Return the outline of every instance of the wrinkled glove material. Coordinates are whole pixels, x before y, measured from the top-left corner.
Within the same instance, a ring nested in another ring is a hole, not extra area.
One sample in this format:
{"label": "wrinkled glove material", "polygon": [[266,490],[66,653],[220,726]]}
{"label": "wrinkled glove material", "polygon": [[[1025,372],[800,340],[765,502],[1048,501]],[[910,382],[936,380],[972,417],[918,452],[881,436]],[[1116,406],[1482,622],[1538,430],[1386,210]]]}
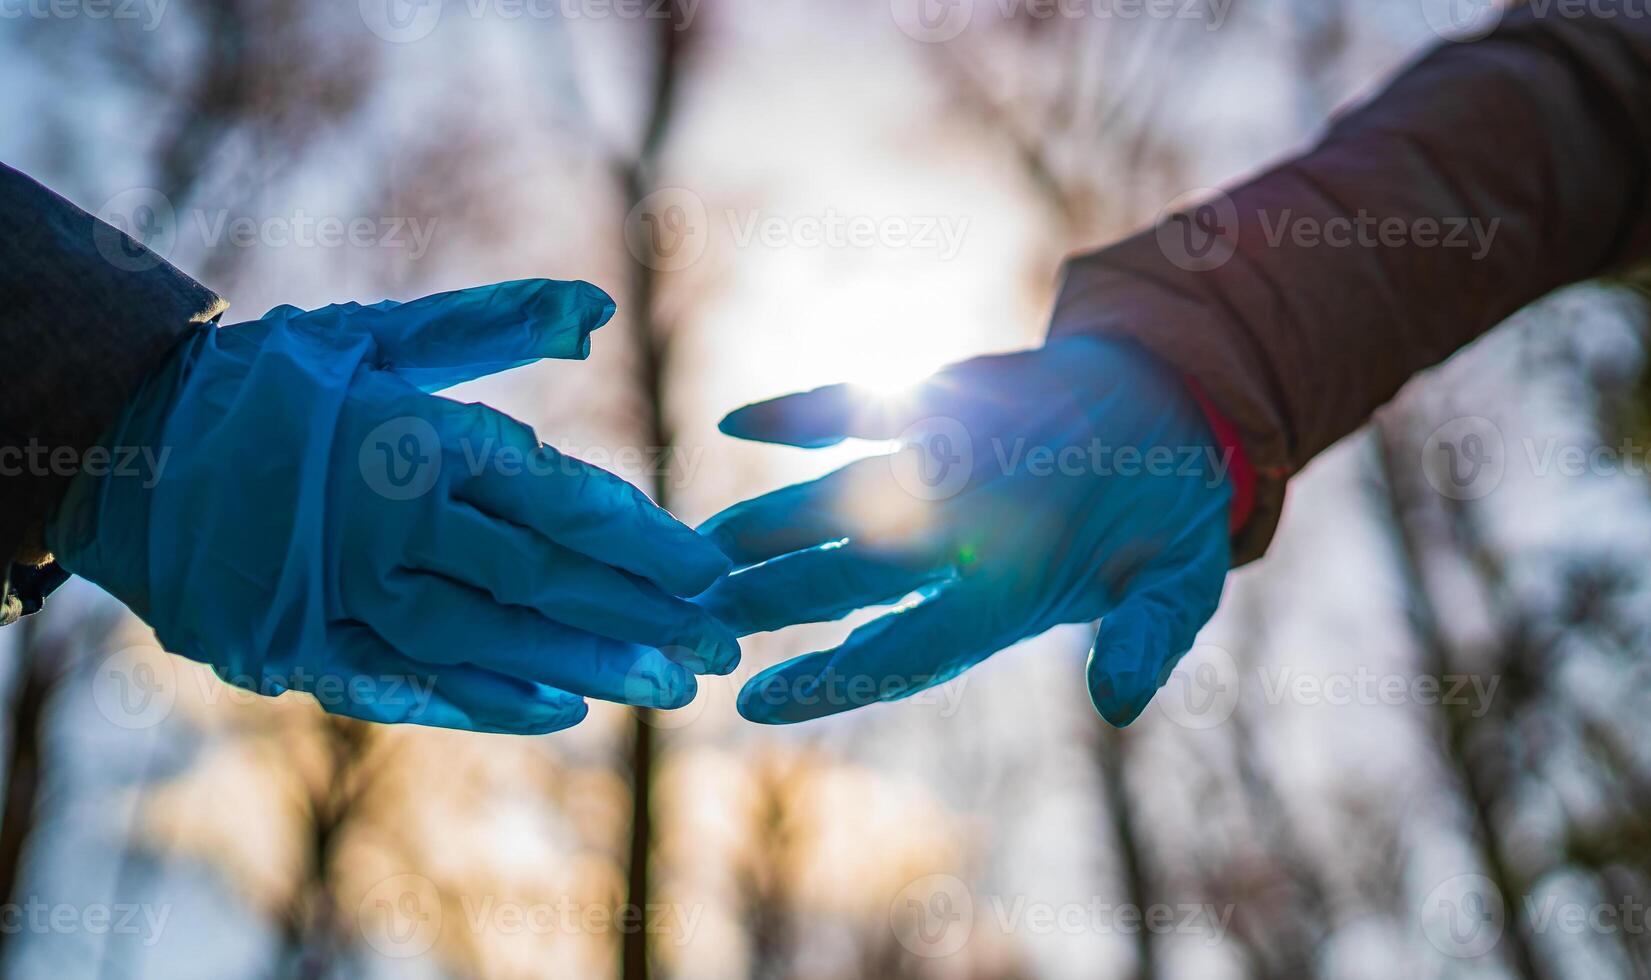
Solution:
{"label": "wrinkled glove material", "polygon": [[587,357],[591,333],[613,315],[612,300],[589,283],[528,280],[429,296],[411,303],[347,304],[306,312],[286,305],[247,325],[197,329],[145,385],[104,441],[118,459],[129,446],[149,450],[146,472],[77,476],[47,529],[47,542],[64,567],[106,588],[152,626],[165,648],[210,665],[225,680],[267,695],[305,689],[328,710],[373,721],[531,734],[566,728],[585,717],[587,696],[655,707],[678,707],[694,697],[694,671],[731,671],[739,653],[731,633],[682,597],[702,591],[728,567],[718,551],[614,475],[542,445],[529,427],[491,409],[437,397],[428,392],[540,359]]}
{"label": "wrinkled glove material", "polygon": [[738,708],[750,721],[777,724],[798,722],[905,696],[947,681],[1001,649],[1060,624],[1102,621],[1086,668],[1090,699],[1108,721],[1123,726],[1137,718],[1214,612],[1230,565],[1227,462],[1195,400],[1178,375],[1133,343],[1077,335],[1031,351],[977,358],[943,370],[903,397],[884,399],[841,384],[746,406],[723,419],[722,431],[740,438],[818,448],[850,438],[898,441],[899,452],[858,461],[815,481],[799,484],[735,505],[701,527],[739,567],[698,601],[741,634],[835,619],[867,606],[899,603],[896,609],[858,628],[838,647],[785,661],[758,674],[742,690]]}

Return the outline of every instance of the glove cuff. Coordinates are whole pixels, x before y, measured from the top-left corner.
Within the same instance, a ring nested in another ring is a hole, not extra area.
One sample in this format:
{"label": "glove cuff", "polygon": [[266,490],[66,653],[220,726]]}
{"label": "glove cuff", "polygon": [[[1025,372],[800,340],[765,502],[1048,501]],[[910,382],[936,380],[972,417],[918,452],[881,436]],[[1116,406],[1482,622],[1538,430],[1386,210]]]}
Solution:
{"label": "glove cuff", "polygon": [[164,361],[160,369],[146,378],[121,414],[87,457],[47,520],[44,529],[45,544],[65,570],[88,579],[124,601],[139,616],[147,619],[151,609],[147,571],[150,529],[149,499],[172,453],[166,442],[166,422],[203,344],[216,327],[206,323],[195,327]]}

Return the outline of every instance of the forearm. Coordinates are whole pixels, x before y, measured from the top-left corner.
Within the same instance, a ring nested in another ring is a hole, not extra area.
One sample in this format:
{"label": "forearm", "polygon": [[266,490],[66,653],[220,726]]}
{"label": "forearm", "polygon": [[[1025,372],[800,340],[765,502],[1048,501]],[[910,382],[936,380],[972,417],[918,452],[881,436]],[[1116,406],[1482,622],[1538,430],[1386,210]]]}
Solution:
{"label": "forearm", "polygon": [[[1484,42],[1437,48],[1368,104],[1339,121],[1316,149],[1229,192],[1231,205],[1193,216],[1203,224],[1150,231],[1070,262],[1051,333],[1094,331],[1132,336],[1191,376],[1235,425],[1261,479],[1256,512],[1235,543],[1240,562],[1261,553],[1276,521],[1284,480],[1319,451],[1360,425],[1415,372],[1437,363],[1530,301],[1560,286],[1642,260],[1651,249],[1651,217],[1644,200],[1651,143],[1651,23],[1637,16],[1563,18],[1554,4],[1545,18],[1519,12]],[[1184,247],[1213,225],[1222,229],[1214,250],[1194,256]]]}
{"label": "forearm", "polygon": [[31,565],[46,561],[38,530],[84,456],[118,415],[139,383],[193,323],[209,321],[225,308],[221,299],[136,242],[16,170],[0,165],[0,518],[0,569],[14,561]]}

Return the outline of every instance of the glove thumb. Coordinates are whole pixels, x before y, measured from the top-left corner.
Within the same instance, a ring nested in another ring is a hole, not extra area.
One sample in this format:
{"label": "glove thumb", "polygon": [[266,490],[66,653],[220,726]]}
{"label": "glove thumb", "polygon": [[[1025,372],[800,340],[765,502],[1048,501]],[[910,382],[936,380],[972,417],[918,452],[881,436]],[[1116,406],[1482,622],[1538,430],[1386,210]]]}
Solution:
{"label": "glove thumb", "polygon": [[1163,685],[1217,608],[1229,561],[1226,529],[1221,527],[1191,555],[1147,569],[1136,576],[1122,601],[1103,618],[1085,670],[1091,701],[1106,722],[1121,728],[1135,721]]}
{"label": "glove thumb", "polygon": [[303,319],[322,321],[333,316],[372,335],[385,366],[426,391],[435,391],[546,358],[584,359],[590,352],[589,334],[609,320],[616,309],[611,297],[597,287],[582,281],[519,280],[431,295],[405,303],[387,301],[367,306],[346,304],[297,315]]}

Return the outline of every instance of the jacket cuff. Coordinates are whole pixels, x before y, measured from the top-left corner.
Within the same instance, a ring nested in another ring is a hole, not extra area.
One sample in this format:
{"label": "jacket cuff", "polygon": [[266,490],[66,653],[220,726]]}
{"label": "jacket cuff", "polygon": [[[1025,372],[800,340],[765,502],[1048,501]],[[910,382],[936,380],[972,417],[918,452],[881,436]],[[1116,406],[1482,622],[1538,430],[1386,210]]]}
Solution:
{"label": "jacket cuff", "polygon": [[22,617],[40,611],[46,597],[67,581],[69,575],[60,565],[52,563],[42,567],[8,564],[0,575],[0,627],[10,625]]}
{"label": "jacket cuff", "polygon": [[[1233,559],[1235,567],[1261,557],[1274,535],[1282,509],[1286,482],[1292,471],[1289,440],[1269,391],[1269,371],[1256,346],[1246,338],[1237,321],[1209,301],[1159,277],[1164,259],[1150,230],[1105,249],[1067,260],[1049,333],[1051,337],[1087,334],[1132,340],[1178,370],[1190,382],[1223,446],[1236,449],[1232,474],[1235,484]],[[1251,474],[1248,513],[1240,515],[1238,460],[1242,460]]]}
{"label": "jacket cuff", "polygon": [[1256,487],[1256,472],[1244,449],[1236,428],[1220,411],[1204,392],[1195,379],[1187,377],[1183,379],[1211,429],[1217,445],[1228,464],[1226,471],[1233,493],[1229,509],[1229,529],[1235,535],[1244,527],[1254,510]]}
{"label": "jacket cuff", "polygon": [[0,335],[0,485],[0,564],[40,565],[50,557],[28,546],[94,445],[121,412],[141,382],[193,326],[216,319],[227,304],[143,245],[15,170],[0,164]]}

